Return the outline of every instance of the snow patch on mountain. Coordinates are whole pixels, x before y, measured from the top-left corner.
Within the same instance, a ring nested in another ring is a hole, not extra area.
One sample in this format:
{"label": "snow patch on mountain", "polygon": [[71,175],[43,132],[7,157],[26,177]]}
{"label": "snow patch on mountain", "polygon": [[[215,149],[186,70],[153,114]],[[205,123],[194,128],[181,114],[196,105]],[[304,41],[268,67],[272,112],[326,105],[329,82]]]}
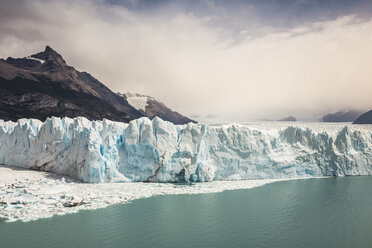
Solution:
{"label": "snow patch on mountain", "polygon": [[40,62],[42,64],[46,63],[45,62],[45,60],[40,59],[30,56],[28,56],[23,59],[25,59],[34,60]]}
{"label": "snow patch on mountain", "polygon": [[126,97],[129,104],[135,108],[135,109],[144,111],[145,112],[147,104],[148,98],[147,96],[137,94],[125,93]]}

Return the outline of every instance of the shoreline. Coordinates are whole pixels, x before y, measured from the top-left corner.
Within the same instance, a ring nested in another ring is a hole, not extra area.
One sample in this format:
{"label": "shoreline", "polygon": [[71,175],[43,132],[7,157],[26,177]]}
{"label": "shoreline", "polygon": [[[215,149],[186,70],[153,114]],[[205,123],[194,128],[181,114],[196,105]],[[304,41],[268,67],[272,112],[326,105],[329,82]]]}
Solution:
{"label": "shoreline", "polygon": [[217,181],[198,183],[189,185],[166,183],[104,183],[96,184],[86,183],[60,175],[48,172],[43,172],[10,166],[0,165],[0,219],[5,219],[6,222],[21,221],[23,222],[32,221],[44,218],[49,218],[55,215],[61,215],[75,213],[81,210],[92,210],[106,207],[111,205],[128,203],[136,199],[144,198],[161,195],[192,194],[216,193],[228,190],[245,189],[249,189],[280,181],[294,180],[303,178],[271,179],[246,180],[238,181]]}

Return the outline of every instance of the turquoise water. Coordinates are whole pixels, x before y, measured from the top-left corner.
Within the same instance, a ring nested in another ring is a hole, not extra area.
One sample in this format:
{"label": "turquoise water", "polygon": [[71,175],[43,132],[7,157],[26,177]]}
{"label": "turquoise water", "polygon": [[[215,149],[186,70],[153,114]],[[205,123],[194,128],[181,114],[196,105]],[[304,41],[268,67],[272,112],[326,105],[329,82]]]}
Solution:
{"label": "turquoise water", "polygon": [[11,223],[0,222],[0,247],[144,247],[372,247],[372,177],[347,177],[343,178],[314,179],[279,182],[248,190],[225,191],[221,193],[194,195],[178,195],[160,196],[137,200],[129,204],[114,206],[93,211],[83,211],[76,214],[55,217],[26,223],[19,222]]}

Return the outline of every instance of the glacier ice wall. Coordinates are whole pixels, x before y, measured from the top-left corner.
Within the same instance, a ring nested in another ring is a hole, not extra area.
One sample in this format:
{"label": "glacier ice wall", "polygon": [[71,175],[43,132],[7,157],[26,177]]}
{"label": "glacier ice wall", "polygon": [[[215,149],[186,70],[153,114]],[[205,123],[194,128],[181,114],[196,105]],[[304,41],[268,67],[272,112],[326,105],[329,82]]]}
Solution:
{"label": "glacier ice wall", "polygon": [[330,125],[304,124],[293,125],[263,124],[252,125],[234,124],[224,125],[190,124],[177,126],[157,118],[151,120],[143,118],[132,121],[128,124],[109,121],[90,121],[82,117],[72,119],[68,118],[48,118],[44,123],[33,119],[21,119],[17,122],[5,122],[0,119],[0,164],[17,166],[64,174],[89,182],[151,181],[164,182],[228,180],[325,176],[358,175],[372,175],[372,126],[353,126],[345,124]]}

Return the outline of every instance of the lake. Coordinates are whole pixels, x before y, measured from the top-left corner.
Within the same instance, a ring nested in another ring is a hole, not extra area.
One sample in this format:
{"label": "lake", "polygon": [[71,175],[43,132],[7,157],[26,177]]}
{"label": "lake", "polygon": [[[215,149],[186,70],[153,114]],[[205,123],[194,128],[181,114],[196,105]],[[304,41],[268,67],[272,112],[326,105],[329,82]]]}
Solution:
{"label": "lake", "polygon": [[60,216],[25,223],[21,222],[6,223],[0,221],[0,247],[108,247],[372,247],[372,177],[362,176],[360,177],[346,177],[282,181],[251,189],[227,191],[219,193],[192,195],[174,195],[158,196],[136,200],[128,204],[112,206],[92,211],[82,211],[76,214]]}

